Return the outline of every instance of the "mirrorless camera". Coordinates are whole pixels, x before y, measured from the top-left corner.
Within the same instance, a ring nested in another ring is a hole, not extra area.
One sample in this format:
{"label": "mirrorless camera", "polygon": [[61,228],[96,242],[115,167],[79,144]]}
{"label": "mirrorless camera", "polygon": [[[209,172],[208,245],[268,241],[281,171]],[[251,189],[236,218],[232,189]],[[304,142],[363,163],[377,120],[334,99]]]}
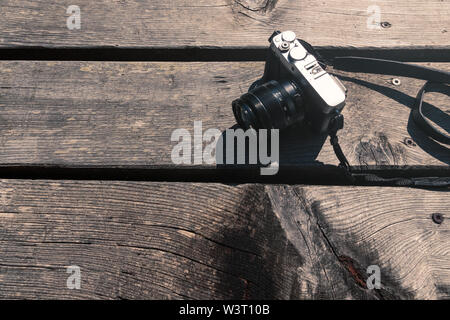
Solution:
{"label": "mirrorless camera", "polygon": [[244,129],[283,129],[294,124],[307,124],[314,132],[321,133],[330,132],[330,126],[337,126],[334,131],[343,127],[343,118],[340,113],[345,104],[346,94],[346,89],[339,79],[325,71],[323,64],[319,62],[314,53],[314,49],[305,42],[297,38],[294,32],[290,31],[281,32],[277,31],[269,38],[270,48],[266,62],[263,77],[252,84],[248,92],[232,103],[233,113],[239,125]]}

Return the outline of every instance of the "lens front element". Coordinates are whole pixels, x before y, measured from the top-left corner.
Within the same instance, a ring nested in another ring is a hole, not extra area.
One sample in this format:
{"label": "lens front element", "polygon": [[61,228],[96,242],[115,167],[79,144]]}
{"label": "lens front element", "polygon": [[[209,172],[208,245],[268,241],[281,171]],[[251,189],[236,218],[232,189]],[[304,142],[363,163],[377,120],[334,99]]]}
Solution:
{"label": "lens front element", "polygon": [[233,111],[238,124],[244,129],[254,128],[255,129],[270,129],[274,128],[279,129],[283,129],[294,123],[303,120],[304,116],[302,92],[299,88],[293,81],[287,80],[280,83],[273,80],[256,87],[233,102]]}

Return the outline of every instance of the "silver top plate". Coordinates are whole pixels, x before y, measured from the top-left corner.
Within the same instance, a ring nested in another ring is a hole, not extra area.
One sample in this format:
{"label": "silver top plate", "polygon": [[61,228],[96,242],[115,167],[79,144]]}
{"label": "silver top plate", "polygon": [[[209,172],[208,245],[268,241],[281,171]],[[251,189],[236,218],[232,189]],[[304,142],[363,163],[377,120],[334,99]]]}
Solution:
{"label": "silver top plate", "polygon": [[286,31],[272,38],[271,48],[275,54],[279,56],[286,69],[291,71],[295,78],[301,78],[302,85],[306,86],[310,85],[318,94],[328,107],[341,107],[345,104],[346,94],[346,90],[342,83],[335,77],[326,72],[320,65],[316,58],[306,50],[298,40],[294,32],[290,31]]}

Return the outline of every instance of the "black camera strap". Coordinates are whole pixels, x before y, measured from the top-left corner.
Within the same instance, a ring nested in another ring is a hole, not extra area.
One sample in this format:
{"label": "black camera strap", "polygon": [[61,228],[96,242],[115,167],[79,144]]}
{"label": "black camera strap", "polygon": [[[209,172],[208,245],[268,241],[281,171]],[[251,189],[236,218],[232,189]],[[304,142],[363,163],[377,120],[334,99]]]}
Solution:
{"label": "black camera strap", "polygon": [[419,128],[435,140],[445,144],[450,144],[450,135],[436,129],[423,113],[422,108],[424,97],[426,92],[439,92],[450,96],[450,87],[446,84],[450,84],[450,72],[447,72],[431,68],[388,60],[358,57],[338,57],[333,60],[333,68],[345,71],[378,74],[383,74],[427,80],[425,84],[420,90],[416,98],[412,111],[413,119]]}
{"label": "black camera strap", "polygon": [[[450,135],[436,129],[430,121],[425,116],[422,109],[424,97],[427,92],[439,92],[450,96],[450,73],[436,69],[395,61],[352,56],[335,58],[331,63],[320,57],[312,47],[304,41],[314,53],[320,59],[322,64],[331,65],[336,69],[344,71],[379,74],[383,74],[421,79],[427,81],[417,95],[412,111],[412,118],[418,127],[422,130],[429,136],[439,142],[450,145]],[[343,125],[337,126],[332,122],[330,128],[330,141],[333,147],[335,153],[340,162],[340,166],[344,168],[346,173],[353,183],[356,179],[360,182],[406,186],[431,187],[446,187],[450,186],[450,180],[447,178],[392,178],[388,179],[370,174],[359,174],[352,172],[350,165],[343,152],[339,144],[337,136],[337,132]],[[450,118],[447,114],[441,113],[445,116]]]}
{"label": "black camera strap", "polygon": [[[304,40],[297,39],[307,51],[316,57],[322,68],[326,69],[328,66],[332,66],[336,69],[344,71],[400,76],[420,79],[428,81],[420,90],[416,98],[414,106],[412,108],[412,118],[418,127],[422,130],[430,137],[442,143],[450,145],[450,136],[443,132],[437,130],[425,116],[422,110],[424,97],[427,92],[439,92],[450,96],[450,73],[435,69],[396,61],[352,56],[337,57],[330,61],[321,56],[311,44]],[[337,114],[335,118],[331,120],[329,128],[330,142],[336,155],[340,162],[339,166],[343,168],[348,180],[353,183],[373,185],[392,185],[416,187],[450,187],[450,180],[448,177],[400,178],[385,178],[372,174],[355,173],[352,169],[339,144],[337,133],[343,126],[343,115]],[[442,113],[446,117],[450,117],[449,115]],[[280,33],[275,31],[274,35]]]}
{"label": "black camera strap", "polygon": [[440,83],[450,83],[450,73],[448,72],[427,67],[396,61],[362,57],[348,56],[343,57],[337,57],[333,59],[332,64],[334,68],[345,71],[378,74],[382,74],[420,79]]}

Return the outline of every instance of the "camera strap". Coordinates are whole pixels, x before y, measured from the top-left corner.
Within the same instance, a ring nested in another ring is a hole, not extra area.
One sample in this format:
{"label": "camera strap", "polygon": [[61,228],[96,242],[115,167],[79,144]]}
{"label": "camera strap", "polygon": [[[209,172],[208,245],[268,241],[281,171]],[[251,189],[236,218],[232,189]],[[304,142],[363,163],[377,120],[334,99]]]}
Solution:
{"label": "camera strap", "polygon": [[[321,66],[325,69],[330,66],[343,71],[401,76],[425,80],[427,81],[420,90],[416,98],[412,111],[412,118],[418,127],[430,137],[442,143],[450,145],[450,135],[437,130],[425,116],[422,109],[424,97],[427,92],[439,92],[450,96],[450,73],[435,69],[396,61],[352,56],[337,57],[330,61],[321,56],[311,44],[304,40],[298,38],[298,40],[308,52],[315,56]],[[330,142],[344,172],[351,183],[355,183],[371,185],[391,185],[417,187],[450,187],[450,179],[446,177],[398,178],[384,178],[374,174],[360,173],[354,172],[351,167],[340,146],[337,134],[338,131],[343,128],[343,116],[339,113],[335,118],[330,121],[329,133],[330,137]],[[446,117],[450,117],[448,114],[442,113]]]}
{"label": "camera strap", "polygon": [[[353,72],[392,75],[419,79],[427,81],[419,91],[412,109],[412,118],[418,127],[430,137],[439,142],[450,145],[450,135],[436,129],[431,122],[425,116],[422,109],[425,94],[428,92],[438,92],[450,96],[450,72],[443,71],[427,67],[389,60],[350,56],[334,58],[331,63],[321,57],[313,47],[305,41],[301,40],[302,45],[306,47],[308,51],[315,55],[323,67],[330,65],[339,70]],[[356,182],[369,184],[406,186],[417,187],[446,187],[450,186],[450,179],[446,178],[429,177],[425,178],[385,178],[372,174],[359,174],[352,171],[351,167],[340,146],[337,135],[337,131],[343,127],[343,120],[336,117],[336,121],[331,122],[329,133],[330,137],[330,142],[336,155],[340,162],[340,167],[344,168],[346,174],[351,182]],[[442,112],[442,116],[450,118],[448,114]]]}
{"label": "camera strap", "polygon": [[[417,126],[425,132],[429,136],[442,143],[450,145],[450,135],[436,129],[431,122],[427,119],[423,113],[423,101],[426,92],[439,92],[450,96],[450,72],[447,72],[431,68],[394,61],[370,58],[356,57],[348,56],[350,57],[338,57],[334,59],[332,64],[335,69],[346,71],[379,74],[383,74],[421,79],[427,81],[419,91],[412,109],[412,117]],[[450,118],[446,113],[441,113],[446,117]]]}
{"label": "camera strap", "polygon": [[[439,92],[450,96],[450,72],[439,70],[433,68],[410,64],[397,61],[362,57],[353,56],[335,57],[331,62],[323,58],[315,49],[312,45],[303,40],[299,39],[302,45],[312,54],[317,57],[320,64],[325,68],[329,65],[336,69],[344,71],[399,76],[419,79],[427,81],[419,91],[412,109],[412,117],[417,126],[434,139],[442,143],[450,145],[450,135],[436,129],[423,113],[423,103],[424,97],[427,92]],[[443,113],[444,116],[450,118],[447,114]]]}

